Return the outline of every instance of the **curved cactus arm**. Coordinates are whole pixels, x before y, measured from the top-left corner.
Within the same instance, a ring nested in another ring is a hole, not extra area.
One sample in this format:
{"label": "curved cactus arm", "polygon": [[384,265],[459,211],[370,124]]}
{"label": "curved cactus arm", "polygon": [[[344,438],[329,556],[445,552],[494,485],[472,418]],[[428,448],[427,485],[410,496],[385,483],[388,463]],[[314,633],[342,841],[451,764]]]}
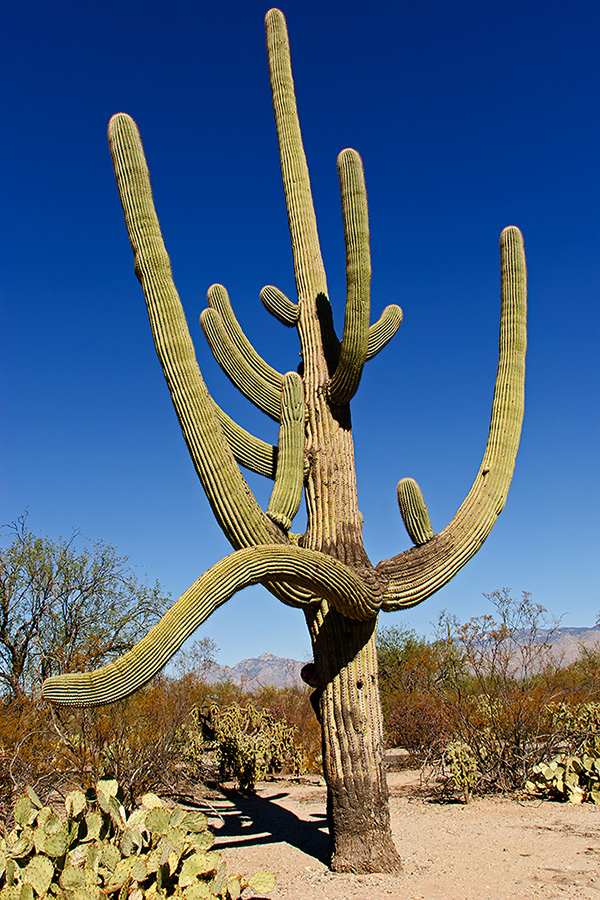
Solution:
{"label": "curved cactus arm", "polygon": [[385,307],[379,319],[375,323],[370,326],[368,336],[367,353],[366,358],[369,360],[379,353],[395,335],[403,319],[403,312],[400,306],[392,304]]}
{"label": "curved cactus arm", "polygon": [[220,527],[234,547],[285,540],[260,508],[241,474],[215,413],[215,405],[200,374],[181,303],[172,279],[170,263],[163,241],[153,202],[148,170],[138,130],[133,120],[121,112],[110,120],[109,140],[117,182],[135,261],[135,272],[143,288],[156,349],[190,455]]}
{"label": "curved cactus arm", "polygon": [[207,298],[210,307],[217,310],[220,314],[225,330],[246,361],[255,371],[257,375],[271,385],[279,393],[282,387],[282,375],[262,359],[248,339],[242,329],[233,310],[227,290],[221,284],[214,284],[208,289]]}
{"label": "curved cactus arm", "polygon": [[268,311],[283,324],[289,327],[297,325],[299,314],[298,305],[292,301],[282,292],[277,288],[271,285],[267,285],[260,291],[260,298],[263,304]]}
{"label": "curved cactus arm", "polygon": [[304,430],[305,418],[303,384],[299,374],[290,371],[284,376],[281,400],[281,422],[279,434],[277,469],[274,485],[266,515],[287,532],[291,527],[293,519],[297,512],[302,498],[305,436]]}
{"label": "curved cactus arm", "polygon": [[428,511],[421,491],[416,481],[411,478],[405,478],[398,483],[397,492],[399,506],[403,521],[410,538],[416,546],[424,545],[435,536],[430,520]]}
{"label": "curved cactus arm", "polygon": [[243,428],[224,412],[215,401],[214,406],[216,415],[235,458],[239,464],[256,473],[272,479],[275,478],[278,454],[277,447],[253,435]]}
{"label": "curved cactus arm", "polygon": [[235,593],[244,587],[273,578],[286,578],[317,593],[345,615],[358,620],[368,619],[376,615],[379,607],[377,597],[356,572],[337,560],[315,551],[276,544],[240,550],[228,556],[210,568],[177,600],[156,626],[124,656],[95,671],[54,676],[43,683],[43,697],[53,704],[73,706],[91,706],[109,703],[127,696],[147,683],[171,658],[198,626]]}
{"label": "curved cactus arm", "polygon": [[229,379],[249,400],[266,414],[279,422],[280,410],[281,381],[278,389],[272,385],[259,375],[233,342],[224,326],[220,313],[216,309],[209,308],[202,311],[200,318],[200,323],[215,359]]}
{"label": "curved cactus arm", "polygon": [[267,46],[273,102],[279,145],[282,175],[294,261],[294,266],[299,302],[313,301],[318,293],[327,294],[326,280],[320,247],[309,176],[299,123],[291,65],[290,49],[285,18],[279,9],[272,9],[267,12],[265,19]]}
{"label": "curved cactus arm", "polygon": [[328,397],[331,403],[339,406],[348,403],[356,393],[367,356],[369,331],[371,271],[367,199],[362,162],[358,152],[347,148],[338,155],[338,171],[340,183],[346,250],[346,269],[347,297],[344,328],[338,365],[328,387]]}
{"label": "curved cactus arm", "polygon": [[524,409],[524,386],[526,343],[526,267],[522,236],[515,226],[503,230],[500,243],[501,257],[502,298],[498,366],[487,445],[481,466],[470,491],[453,519],[446,528],[422,546],[411,549],[389,560],[383,560],[375,567],[378,574],[388,582],[381,609],[394,610],[418,604],[445,585],[479,549],[487,537],[504,506],[514,468],[519,443]]}

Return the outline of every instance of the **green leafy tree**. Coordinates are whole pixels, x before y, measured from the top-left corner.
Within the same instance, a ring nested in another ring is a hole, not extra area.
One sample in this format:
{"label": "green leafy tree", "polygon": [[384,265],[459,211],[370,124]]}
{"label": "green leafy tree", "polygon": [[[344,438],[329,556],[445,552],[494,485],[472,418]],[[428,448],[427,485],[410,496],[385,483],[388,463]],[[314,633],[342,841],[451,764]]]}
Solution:
{"label": "green leafy tree", "polygon": [[39,692],[43,678],[85,668],[96,669],[129,650],[160,618],[169,604],[158,584],[149,585],[138,578],[126,557],[119,556],[114,547],[99,541],[77,549],[77,535],[55,541],[31,532],[24,515],[15,524],[4,528],[4,537],[0,545],[0,690],[6,699],[18,700]]}
{"label": "green leafy tree", "polygon": [[[202,575],[143,640],[120,661],[96,672],[49,679],[43,691],[50,702],[80,705],[103,704],[135,690],[162,667],[194,629],[240,588],[260,582],[279,600],[304,612],[312,642],[316,671],[334,870],[359,872],[400,870],[400,860],[391,838],[387,787],[383,762],[383,730],[378,687],[375,639],[378,612],[399,610],[421,602],[448,582],[482,545],[504,505],[515,462],[522,421],[525,344],[526,273],[521,233],[513,226],[501,235],[502,298],[499,363],[487,448],[471,490],[450,523],[435,535],[418,484],[408,477],[397,486],[400,510],[414,547],[376,565],[369,560],[362,540],[362,518],[358,508],[350,407],[366,362],[380,352],[398,330],[403,314],[397,305],[386,306],[377,322],[370,324],[370,258],[367,201],[361,157],[352,149],[343,150],[338,159],[346,248],[347,300],[342,340],[335,333],[295,99],[286,26],[282,13],[273,8],[266,16],[268,57],[297,288],[297,302],[269,284],[260,292],[263,305],[285,326],[297,328],[302,362],[299,372],[279,373],[259,356],[242,331],[223,285],[210,286],[201,322],[213,354],[232,382],[265,414],[280,423],[277,448],[243,430],[212,400],[200,372],[153,205],[149,175],[137,127],[129,116],[118,113],[109,124],[110,145],[138,277],[144,289],[155,344],[188,449],[216,519],[235,551]],[[274,481],[268,508],[263,511],[242,476],[239,464]],[[306,501],[307,527],[303,536],[290,531],[303,495]]]}

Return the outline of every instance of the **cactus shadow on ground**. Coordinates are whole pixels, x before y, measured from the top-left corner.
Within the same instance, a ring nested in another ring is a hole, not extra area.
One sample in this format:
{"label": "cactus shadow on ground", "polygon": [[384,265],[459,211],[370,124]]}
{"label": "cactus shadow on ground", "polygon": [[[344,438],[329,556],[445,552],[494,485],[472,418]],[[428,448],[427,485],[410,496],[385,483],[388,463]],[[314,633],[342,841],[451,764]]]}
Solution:
{"label": "cactus shadow on ground", "polygon": [[284,842],[296,847],[304,853],[313,857],[328,866],[331,858],[326,818],[324,814],[310,816],[316,821],[306,822],[291,811],[279,805],[277,801],[289,796],[289,792],[283,790],[272,796],[264,797],[257,794],[248,794],[221,786],[220,790],[229,804],[215,804],[222,816],[224,824],[220,827],[211,821],[211,828],[214,832],[218,849]]}

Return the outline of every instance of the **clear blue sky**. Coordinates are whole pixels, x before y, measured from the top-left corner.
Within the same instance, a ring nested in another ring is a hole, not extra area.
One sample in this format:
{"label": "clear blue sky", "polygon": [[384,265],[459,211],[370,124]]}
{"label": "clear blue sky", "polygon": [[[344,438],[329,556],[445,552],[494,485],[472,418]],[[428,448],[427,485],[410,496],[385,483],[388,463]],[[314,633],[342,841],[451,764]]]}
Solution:
{"label": "clear blue sky", "polygon": [[[445,589],[414,610],[383,617],[386,624],[405,624],[425,633],[444,607],[464,618],[488,610],[481,594],[508,585],[516,595],[525,589],[568,625],[592,625],[599,608],[599,532],[598,73],[596,66],[600,13],[596,0],[422,3],[291,0],[282,7],[289,23],[297,94],[336,322],[343,322],[344,250],[335,160],[340,149],[354,146],[364,157],[371,216],[374,318],[388,302],[400,302],[406,318],[393,343],[366,370],[353,410],[360,501],[368,553],[375,562],[409,546],[394,498],[398,478],[411,475],[421,483],[436,531],[445,526],[469,489],[483,453],[495,372],[499,310],[498,237],[503,226],[516,223],[524,232],[530,281],[530,332],[526,418],[517,467],[506,508],[481,552]],[[32,529],[57,537],[73,530],[114,544],[175,597],[230,549],[212,518],[187,455],[155,355],[121,212],[105,137],[109,116],[128,111],[138,122],[149,159],[157,207],[203,373],[220,405],[259,435],[275,439],[275,427],[235,392],[213,362],[197,321],[209,284],[224,282],[250,338],[269,361],[284,371],[297,366],[297,337],[265,313],[257,294],[267,282],[293,293],[293,278],[262,27],[267,5],[250,0],[221,4],[192,2],[35,0],[6,7],[3,17],[2,268],[2,522],[10,522],[28,507]],[[303,659],[310,650],[303,617],[257,588],[235,597],[201,628],[219,644],[224,664],[267,651]],[[257,477],[250,480],[265,503],[271,486]]]}

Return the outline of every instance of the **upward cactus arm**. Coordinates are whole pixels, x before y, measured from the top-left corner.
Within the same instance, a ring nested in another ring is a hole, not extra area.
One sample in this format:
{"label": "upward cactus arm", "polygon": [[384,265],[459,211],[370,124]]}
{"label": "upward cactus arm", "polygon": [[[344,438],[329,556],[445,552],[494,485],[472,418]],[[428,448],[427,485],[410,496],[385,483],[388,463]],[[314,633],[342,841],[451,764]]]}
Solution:
{"label": "upward cactus arm", "polygon": [[129,116],[118,114],[110,120],[109,138],[117,182],[135,260],[135,270],[143,288],[156,349],[190,455],[219,524],[234,547],[248,546],[257,543],[273,543],[284,538],[263,513],[244,480],[224,435],[215,412],[215,405],[208,392],[199,370],[181,303],[172,279],[170,263],[163,241],[153,202],[148,170],[137,127]]}
{"label": "upward cactus arm", "polygon": [[253,435],[244,429],[223,411],[215,402],[213,408],[235,458],[239,464],[256,473],[272,479],[275,477],[278,453],[278,448]]}
{"label": "upward cactus arm", "polygon": [[210,307],[218,311],[223,323],[223,327],[250,367],[254,369],[257,375],[273,387],[277,392],[281,392],[282,382],[282,375],[262,359],[244,333],[233,311],[227,290],[221,284],[215,284],[210,287],[207,293],[207,299]]}
{"label": "upward cactus arm", "polygon": [[305,436],[304,425],[305,421],[303,385],[298,373],[290,372],[284,376],[281,400],[281,418],[276,475],[267,513],[270,519],[287,531],[291,528],[292,521],[298,510],[302,498]]}
{"label": "upward cactus arm", "polygon": [[391,304],[384,309],[379,319],[369,329],[366,359],[369,360],[379,353],[395,335],[403,319],[403,313],[401,308],[395,304]]}
{"label": "upward cactus arm", "polygon": [[282,175],[291,239],[299,301],[313,300],[319,292],[327,294],[325,273],[321,254],[309,176],[299,123],[291,65],[290,51],[285,18],[278,9],[270,9],[265,19],[269,65],[273,102],[280,152]]}
{"label": "upward cactus arm", "polygon": [[268,311],[283,324],[289,327],[295,326],[298,321],[299,312],[298,305],[292,301],[276,287],[267,284],[260,292],[260,297],[263,304]]}
{"label": "upward cactus arm", "polygon": [[[379,607],[378,599],[356,572],[339,561],[316,551],[274,544],[241,550],[226,557],[206,572],[182,595],[154,628],[124,656],[96,671],[55,676],[43,682],[43,695],[50,703],[72,706],[88,706],[99,705],[122,699],[141,687],[159,672],[190,635],[216,609],[242,588],[273,578],[286,578],[324,598],[336,609],[357,620],[369,619],[376,615]],[[311,605],[318,605],[321,601],[317,599]]]}
{"label": "upward cactus arm", "polygon": [[346,250],[346,267],[347,297],[345,321],[338,365],[329,385],[328,396],[333,405],[343,405],[349,402],[357,390],[367,356],[369,335],[370,289],[371,270],[367,200],[362,163],[359,155],[353,149],[346,149],[338,156],[338,170],[341,190]]}
{"label": "upward cactus arm", "polygon": [[281,377],[277,388],[261,376],[250,362],[240,351],[227,332],[220,314],[216,309],[204,309],[200,317],[200,323],[216,361],[235,386],[254,404],[273,419],[279,422],[280,410],[280,399],[282,383]]}
{"label": "upward cactus arm", "polygon": [[393,610],[418,604],[445,585],[479,549],[489,534],[505,503],[514,467],[519,442],[524,409],[524,389],[526,338],[526,268],[522,236],[518,229],[511,226],[503,231],[500,242],[501,258],[502,298],[498,366],[487,445],[481,466],[470,491],[451,522],[443,531],[422,545],[378,564],[376,570],[388,583],[381,609]]}

